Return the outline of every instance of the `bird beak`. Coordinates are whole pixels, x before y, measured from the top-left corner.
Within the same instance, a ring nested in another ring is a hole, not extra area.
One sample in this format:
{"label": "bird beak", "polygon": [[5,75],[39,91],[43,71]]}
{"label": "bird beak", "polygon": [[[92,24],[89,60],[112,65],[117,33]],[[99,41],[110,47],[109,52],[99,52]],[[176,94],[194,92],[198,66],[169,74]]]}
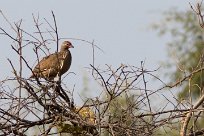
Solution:
{"label": "bird beak", "polygon": [[69,48],[74,48],[74,46],[72,45],[70,45]]}

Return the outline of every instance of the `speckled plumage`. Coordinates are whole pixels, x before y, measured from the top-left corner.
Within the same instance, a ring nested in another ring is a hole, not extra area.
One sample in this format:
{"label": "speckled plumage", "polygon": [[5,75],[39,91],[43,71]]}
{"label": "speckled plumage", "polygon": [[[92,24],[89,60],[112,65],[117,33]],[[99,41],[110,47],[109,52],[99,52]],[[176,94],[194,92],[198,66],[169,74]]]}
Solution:
{"label": "speckled plumage", "polygon": [[36,78],[41,78],[50,79],[50,80],[54,79],[57,75],[60,76],[67,72],[69,69],[71,65],[72,59],[71,52],[70,54],[69,48],[73,48],[72,44],[68,41],[64,41],[61,46],[61,48],[59,52],[51,54],[51,55],[45,57],[37,64],[33,70],[33,76],[32,74],[31,78],[38,77]]}

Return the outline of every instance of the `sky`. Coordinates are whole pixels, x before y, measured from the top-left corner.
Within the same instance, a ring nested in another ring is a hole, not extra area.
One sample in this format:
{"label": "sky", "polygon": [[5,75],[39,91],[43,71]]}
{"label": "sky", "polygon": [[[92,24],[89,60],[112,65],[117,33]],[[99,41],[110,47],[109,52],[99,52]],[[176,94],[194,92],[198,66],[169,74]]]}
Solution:
{"label": "sky", "polygon": [[[39,15],[42,23],[43,21],[42,30],[46,26],[43,18],[45,18],[52,22],[52,16],[51,11],[53,11],[56,16],[59,34],[60,37],[83,39],[94,43],[101,48],[104,52],[97,50],[96,49],[95,60],[96,65],[104,66],[106,64],[117,67],[122,63],[140,67],[140,62],[145,60],[145,68],[153,70],[161,66],[159,62],[167,60],[167,49],[166,44],[172,37],[158,37],[157,33],[150,28],[151,23],[159,22],[162,18],[162,13],[174,7],[178,8],[180,10],[190,9],[189,2],[193,2],[193,0],[189,1],[185,0],[159,0],[150,1],[144,0],[59,0],[61,1],[53,0],[22,0],[18,1],[14,0],[1,1],[0,2],[0,9],[11,23],[17,22],[22,18],[22,27],[29,32],[35,32],[32,13],[35,16]],[[70,71],[76,74],[69,77],[66,77],[65,82],[71,89],[75,84],[76,88],[76,96],[83,89],[83,77],[86,75],[90,75],[86,68],[92,63],[92,49],[90,45],[84,42],[76,40],[70,40],[73,44],[75,48],[71,50],[73,61]],[[12,76],[12,71],[7,60],[9,57],[17,66],[18,59],[17,57],[11,48],[11,40],[3,35],[0,35],[0,42],[1,46],[0,55],[0,72],[1,70],[0,81],[6,78]],[[32,47],[27,47],[24,51],[24,56],[28,61],[31,66],[33,66],[35,61]],[[0,18],[0,27],[12,33],[11,29],[1,15]],[[29,70],[25,70],[22,76],[29,77],[30,75]],[[54,45],[49,47],[54,51],[56,46]],[[92,91],[94,97],[94,93],[99,94]]]}

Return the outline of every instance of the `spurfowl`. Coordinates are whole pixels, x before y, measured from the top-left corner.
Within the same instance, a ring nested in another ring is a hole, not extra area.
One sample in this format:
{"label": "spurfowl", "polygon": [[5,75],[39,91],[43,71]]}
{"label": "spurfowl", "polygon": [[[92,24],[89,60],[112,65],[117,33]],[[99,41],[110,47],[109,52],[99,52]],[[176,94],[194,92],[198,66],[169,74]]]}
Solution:
{"label": "spurfowl", "polygon": [[69,48],[74,48],[74,46],[68,41],[64,41],[61,46],[61,48],[59,52],[51,54],[51,55],[45,57],[37,64],[33,70],[33,73],[30,78],[34,78],[34,77],[47,79],[52,80],[58,75],[59,77],[69,70],[71,64],[72,58],[71,54],[69,50]]}

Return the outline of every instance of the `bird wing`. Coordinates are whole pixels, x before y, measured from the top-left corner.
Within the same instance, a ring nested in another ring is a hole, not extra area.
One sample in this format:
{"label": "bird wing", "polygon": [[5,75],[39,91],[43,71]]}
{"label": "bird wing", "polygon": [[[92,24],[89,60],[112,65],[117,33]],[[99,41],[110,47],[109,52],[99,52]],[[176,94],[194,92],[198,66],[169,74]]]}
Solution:
{"label": "bird wing", "polygon": [[52,72],[56,72],[54,71],[58,72],[61,66],[61,64],[64,58],[63,57],[63,53],[59,52],[57,53],[55,53],[43,58],[35,67],[33,71],[35,73],[41,73],[46,71],[51,73]]}

